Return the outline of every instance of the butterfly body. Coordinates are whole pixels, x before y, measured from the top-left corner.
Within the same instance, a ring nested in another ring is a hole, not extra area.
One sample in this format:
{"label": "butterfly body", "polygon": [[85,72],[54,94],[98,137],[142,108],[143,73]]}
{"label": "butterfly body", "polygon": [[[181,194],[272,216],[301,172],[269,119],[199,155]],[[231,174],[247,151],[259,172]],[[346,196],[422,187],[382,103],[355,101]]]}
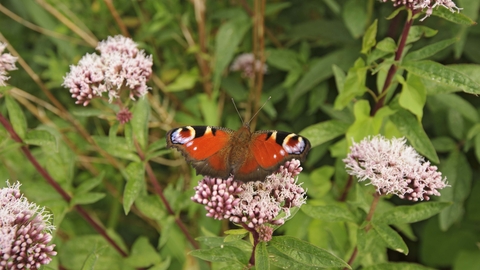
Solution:
{"label": "butterfly body", "polygon": [[271,130],[251,132],[247,124],[236,131],[221,127],[199,126],[188,126],[172,129],[166,134],[167,146],[178,149],[186,159],[196,170],[198,174],[225,179],[233,174],[236,180],[247,181],[263,180],[287,161],[295,158],[304,160],[311,146],[309,141],[305,138],[293,133]]}

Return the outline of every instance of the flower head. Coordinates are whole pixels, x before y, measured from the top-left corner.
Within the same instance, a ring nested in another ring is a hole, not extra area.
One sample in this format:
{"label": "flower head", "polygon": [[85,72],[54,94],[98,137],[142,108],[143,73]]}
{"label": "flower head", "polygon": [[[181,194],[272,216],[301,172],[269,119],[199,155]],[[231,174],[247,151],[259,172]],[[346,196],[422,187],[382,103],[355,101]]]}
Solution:
{"label": "flower head", "polygon": [[[205,205],[207,212],[207,216],[219,219],[228,219],[235,223],[243,225],[256,230],[261,234],[262,239],[270,239],[273,230],[266,229],[267,224],[274,225],[281,225],[290,215],[290,208],[294,207],[298,207],[305,203],[305,190],[298,184],[295,178],[301,171],[300,162],[297,160],[288,161],[275,172],[267,177],[264,181],[248,182],[246,183],[235,181],[233,175],[226,180],[206,176],[195,189],[196,193],[192,198],[193,201]],[[281,212],[286,215],[279,217]]]}
{"label": "flower head", "polygon": [[405,145],[406,141],[405,138],[388,140],[382,136],[376,136],[372,138],[367,138],[358,143],[354,143],[350,148],[350,152],[344,160],[347,170],[349,174],[357,177],[359,181],[370,180],[370,184],[376,187],[377,192],[381,194],[395,194],[401,198],[415,201],[422,200],[429,200],[431,195],[439,196],[440,194],[437,189],[442,189],[447,186],[446,179],[442,177],[442,173],[437,171],[437,167],[433,166],[415,151],[413,147]]}
{"label": "flower head", "polygon": [[17,70],[16,69],[15,62],[17,61],[17,57],[12,56],[10,53],[2,53],[5,49],[7,44],[0,42],[0,86],[4,86],[7,84],[5,83],[10,77],[7,76],[7,71]]}
{"label": "flower head", "polygon": [[255,73],[256,72],[262,69],[262,71],[265,74],[267,71],[268,66],[264,63],[262,68],[262,64],[260,60],[254,58],[256,57],[251,53],[245,53],[236,57],[233,63],[230,67],[231,72],[232,71],[241,71],[243,77],[253,78]]}
{"label": "flower head", "polygon": [[426,12],[426,16],[420,20],[422,21],[428,17],[433,13],[433,9],[439,6],[442,6],[448,9],[452,12],[458,12],[463,8],[458,8],[455,3],[451,0],[379,0],[385,2],[393,2],[394,7],[402,5],[406,6],[409,10],[423,10],[427,9]]}
{"label": "flower head", "polygon": [[129,38],[121,36],[110,37],[104,41],[100,41],[96,49],[100,51],[100,55],[94,54],[87,54],[80,60],[77,66],[72,65],[69,72],[64,78],[63,86],[70,89],[73,98],[77,99],[76,104],[88,105],[92,98],[102,96],[103,92],[108,92],[109,102],[119,97],[122,89],[129,89],[129,98],[142,97],[148,92],[149,88],[146,84],[152,73],[152,55],[146,56],[144,52],[137,49],[137,45]]}
{"label": "flower head", "polygon": [[117,114],[117,120],[122,124],[128,123],[132,118],[133,117],[132,113],[127,109],[129,108],[122,108]]}
{"label": "flower head", "polygon": [[18,183],[11,185],[7,183],[8,187],[0,189],[0,269],[38,269],[43,265],[50,263],[51,257],[57,255],[53,249],[55,245],[48,245],[52,238],[51,232],[55,227],[50,223],[51,215],[45,212],[44,208],[41,208],[33,203],[29,203],[27,199],[21,195],[19,190],[20,184]]}

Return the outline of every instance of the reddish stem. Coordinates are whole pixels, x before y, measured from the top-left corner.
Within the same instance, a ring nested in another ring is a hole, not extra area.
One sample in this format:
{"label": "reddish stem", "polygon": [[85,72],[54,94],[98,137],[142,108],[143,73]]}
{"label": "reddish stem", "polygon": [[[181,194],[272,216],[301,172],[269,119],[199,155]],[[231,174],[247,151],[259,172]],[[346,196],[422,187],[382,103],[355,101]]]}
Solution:
{"label": "reddish stem", "polygon": [[[158,195],[165,206],[169,214],[175,217],[175,221],[187,239],[190,243],[195,249],[199,249],[200,247],[196,241],[193,238],[188,231],[186,227],[180,219],[176,216],[174,211],[165,196],[162,187],[159,185],[152,168],[148,162],[146,162],[146,169],[148,178],[154,189],[156,194]],[[142,161],[145,161],[145,156],[142,151],[140,146],[135,139],[135,145],[139,156]]]}
{"label": "reddish stem", "polygon": [[[23,141],[15,131],[12,126],[6,118],[0,113],[0,122],[11,136],[13,140],[21,144],[21,150],[36,169],[45,179],[62,197],[66,202],[71,203],[72,198],[53,178],[47,171],[46,169],[41,166],[33,155]],[[124,257],[128,257],[128,254],[118,246],[116,242],[107,234],[102,225],[102,224],[91,218],[85,210],[81,206],[77,205],[74,207],[81,216],[101,235]]]}
{"label": "reddish stem", "polygon": [[412,15],[410,19],[406,22],[402,32],[401,36],[397,50],[395,54],[394,62],[388,71],[386,79],[381,92],[382,96],[377,102],[372,113],[373,116],[379,109],[383,107],[386,95],[385,91],[387,91],[391,84],[394,76],[398,68],[397,64],[400,60],[402,56],[406,43],[408,35],[414,20],[413,18],[416,13],[418,13],[412,10]]}
{"label": "reddish stem", "polygon": [[249,262],[250,266],[254,266],[255,264],[255,254],[256,248],[259,242],[259,234],[255,229],[249,228],[246,224],[242,223],[241,226],[252,234],[254,241],[251,256]]}

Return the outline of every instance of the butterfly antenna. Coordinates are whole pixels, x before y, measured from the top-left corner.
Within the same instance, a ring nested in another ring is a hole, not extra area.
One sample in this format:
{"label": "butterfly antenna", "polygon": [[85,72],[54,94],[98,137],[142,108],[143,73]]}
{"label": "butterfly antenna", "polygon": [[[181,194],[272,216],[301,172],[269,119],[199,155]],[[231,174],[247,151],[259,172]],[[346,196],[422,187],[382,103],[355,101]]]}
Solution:
{"label": "butterfly antenna", "polygon": [[239,116],[242,122],[242,125],[244,125],[244,121],[240,113],[239,112],[239,111],[233,98],[231,99],[234,106],[237,112],[237,113]]}
{"label": "butterfly antenna", "polygon": [[269,96],[267,100],[264,103],[251,118],[246,124],[247,125],[251,124],[250,123],[255,117],[262,109],[271,98],[271,96]]}

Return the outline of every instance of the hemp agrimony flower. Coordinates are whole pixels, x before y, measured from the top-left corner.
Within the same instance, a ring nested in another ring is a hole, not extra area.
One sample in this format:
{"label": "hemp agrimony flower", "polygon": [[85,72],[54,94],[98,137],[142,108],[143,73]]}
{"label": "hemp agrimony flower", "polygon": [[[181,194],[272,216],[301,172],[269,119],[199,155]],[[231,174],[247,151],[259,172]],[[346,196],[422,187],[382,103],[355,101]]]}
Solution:
{"label": "hemp agrimony flower", "polygon": [[7,76],[7,71],[17,70],[16,69],[15,62],[17,61],[17,57],[12,56],[10,53],[2,53],[5,49],[7,44],[0,42],[0,86],[6,86],[6,82],[10,77]]}
{"label": "hemp agrimony flower", "polygon": [[442,6],[448,9],[452,12],[458,12],[463,8],[458,8],[454,2],[450,0],[379,0],[385,2],[393,2],[393,6],[396,7],[402,5],[406,7],[411,10],[422,10],[422,11],[426,9],[426,16],[419,21],[422,21],[428,17],[433,13],[433,9]]}
{"label": "hemp agrimony flower", "polygon": [[378,193],[383,195],[388,194],[395,194],[401,198],[414,201],[423,200],[429,200],[431,195],[441,196],[437,189],[442,189],[447,186],[446,179],[442,177],[442,173],[437,171],[437,167],[432,165],[416,152],[413,147],[406,145],[406,138],[388,140],[382,136],[378,135],[372,138],[367,138],[358,143],[354,143],[350,148],[350,152],[343,161],[346,165],[347,171],[350,175],[357,177],[358,181],[362,181],[369,180],[371,185],[375,186]]}
{"label": "hemp agrimony flower", "polygon": [[138,50],[137,45],[129,38],[118,35],[99,42],[96,49],[100,51],[100,55],[94,54],[88,54],[83,57],[76,66],[70,66],[70,71],[64,78],[63,86],[70,89],[73,98],[77,99],[76,104],[88,105],[92,98],[102,96],[103,93],[108,92],[109,102],[119,97],[123,89],[129,90],[129,98],[142,97],[148,92],[149,88],[146,84],[152,73],[152,55],[146,56],[143,50]]}
{"label": "hemp agrimony flower", "polygon": [[[205,205],[207,212],[207,216],[217,219],[228,219],[233,222],[241,225],[242,224],[260,233],[261,239],[268,242],[274,229],[267,229],[267,224],[274,225],[282,225],[286,218],[290,217],[290,208],[295,207],[299,207],[305,203],[305,190],[298,184],[295,178],[302,170],[299,160],[287,161],[287,162],[274,173],[266,177],[265,181],[260,181],[243,183],[234,180],[234,176],[225,180],[206,176],[195,188],[196,193],[191,199],[196,202]],[[282,210],[285,215],[280,218],[278,217]]]}
{"label": "hemp agrimony flower", "polygon": [[[236,57],[231,66],[230,65],[230,70],[233,71],[241,71],[242,73],[242,77],[249,78],[253,78],[256,71],[258,71],[261,69],[262,65],[260,60],[256,60],[254,55],[251,53],[245,53]],[[267,66],[264,62],[262,71],[264,75],[267,71]]]}
{"label": "hemp agrimony flower", "polygon": [[48,245],[52,238],[51,231],[55,229],[51,222],[51,216],[42,208],[33,203],[28,202],[27,198],[23,197],[19,189],[20,185],[18,182],[11,186],[7,181],[7,187],[0,189],[0,270],[7,269],[11,270],[16,269],[38,269],[43,265],[50,263],[51,257],[57,255],[53,249],[55,245]]}

